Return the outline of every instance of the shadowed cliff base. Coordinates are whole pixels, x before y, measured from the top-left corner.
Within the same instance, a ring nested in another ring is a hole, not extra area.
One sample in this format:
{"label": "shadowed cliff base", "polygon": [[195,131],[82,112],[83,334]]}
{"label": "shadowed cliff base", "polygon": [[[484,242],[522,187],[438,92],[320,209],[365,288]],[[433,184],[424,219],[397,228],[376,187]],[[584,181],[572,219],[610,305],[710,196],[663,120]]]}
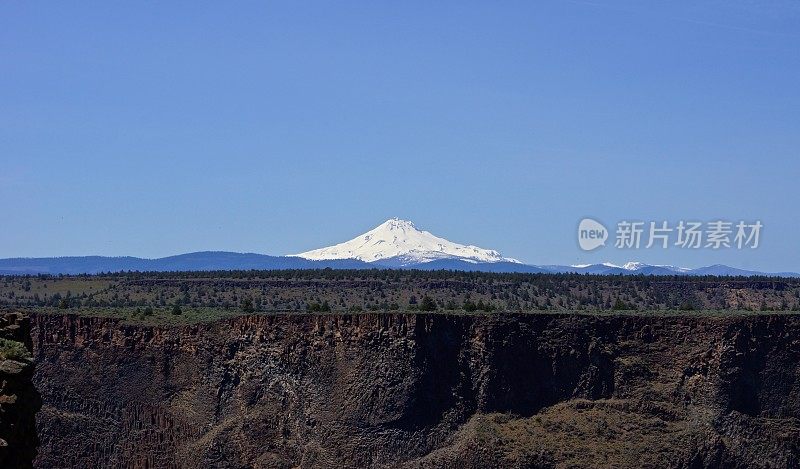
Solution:
{"label": "shadowed cliff base", "polygon": [[68,314],[34,314],[32,335],[37,366],[35,381],[45,401],[36,423],[42,443],[36,464],[40,467],[479,467],[793,467],[800,463],[800,379],[800,317],[792,314],[605,314],[361,314],[246,315],[209,322],[179,325],[156,325]]}
{"label": "shadowed cliff base", "polygon": [[41,406],[40,396],[33,384],[34,363],[31,357],[31,349],[30,322],[27,316],[17,313],[0,313],[0,468],[31,468],[39,443],[35,426],[35,416]]}

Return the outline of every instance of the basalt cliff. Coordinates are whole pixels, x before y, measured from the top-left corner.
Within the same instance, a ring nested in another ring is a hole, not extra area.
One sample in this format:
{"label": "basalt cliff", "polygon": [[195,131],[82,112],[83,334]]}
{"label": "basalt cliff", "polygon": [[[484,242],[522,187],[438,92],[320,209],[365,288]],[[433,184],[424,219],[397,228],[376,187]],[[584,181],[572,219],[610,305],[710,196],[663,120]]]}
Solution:
{"label": "basalt cliff", "polygon": [[0,318],[0,468],[24,468],[31,467],[36,454],[38,442],[35,424],[35,416],[41,405],[39,395],[33,384],[33,376],[34,364],[30,357],[31,342],[29,317],[18,313],[1,313]]}
{"label": "basalt cliff", "polygon": [[154,326],[66,314],[34,314],[31,333],[36,368],[34,380],[44,404],[37,417],[39,446],[36,467],[225,468],[353,467],[799,467],[800,458],[800,317],[790,314],[678,315],[484,314],[363,314],[327,314],[251,315],[194,325]]}

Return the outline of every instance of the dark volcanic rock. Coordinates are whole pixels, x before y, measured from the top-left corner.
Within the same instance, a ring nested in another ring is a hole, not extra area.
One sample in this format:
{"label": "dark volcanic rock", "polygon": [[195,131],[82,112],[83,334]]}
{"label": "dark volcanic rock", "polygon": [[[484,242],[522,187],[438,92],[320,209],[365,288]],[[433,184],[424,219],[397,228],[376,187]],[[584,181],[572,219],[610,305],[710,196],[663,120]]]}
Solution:
{"label": "dark volcanic rock", "polygon": [[35,425],[35,415],[41,405],[40,397],[33,385],[33,363],[29,355],[31,347],[29,318],[19,313],[0,313],[0,468],[18,468],[31,467],[36,454],[38,442]]}
{"label": "dark volcanic rock", "polygon": [[366,314],[348,315],[253,315],[207,324],[169,327],[122,324],[110,319],[41,314],[34,316],[35,381],[45,403],[37,419],[41,443],[37,467],[427,467],[796,467],[800,462],[800,318],[792,315],[682,316],[533,314],[521,315]]}

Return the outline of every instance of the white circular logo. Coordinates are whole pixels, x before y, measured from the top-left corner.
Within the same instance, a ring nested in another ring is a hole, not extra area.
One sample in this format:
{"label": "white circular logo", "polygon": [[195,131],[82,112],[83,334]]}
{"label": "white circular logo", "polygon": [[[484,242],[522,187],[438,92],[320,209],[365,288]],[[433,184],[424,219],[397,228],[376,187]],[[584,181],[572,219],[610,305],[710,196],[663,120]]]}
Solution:
{"label": "white circular logo", "polygon": [[608,238],[608,230],[599,222],[590,218],[586,218],[581,220],[578,227],[578,242],[581,249],[586,251],[590,251],[605,245],[605,242]]}

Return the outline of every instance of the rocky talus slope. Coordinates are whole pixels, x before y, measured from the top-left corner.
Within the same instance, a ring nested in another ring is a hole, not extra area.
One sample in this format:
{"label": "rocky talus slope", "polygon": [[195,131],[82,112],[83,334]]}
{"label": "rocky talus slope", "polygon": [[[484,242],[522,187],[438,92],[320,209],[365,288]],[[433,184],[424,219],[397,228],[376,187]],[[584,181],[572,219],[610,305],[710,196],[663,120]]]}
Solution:
{"label": "rocky talus slope", "polygon": [[453,315],[438,314],[252,315],[199,325],[161,326],[127,324],[107,319],[41,313],[34,316],[32,335],[36,364],[35,383],[45,403],[36,420],[40,442],[37,467],[225,468],[336,467],[798,467],[800,458],[800,316],[775,314],[682,316],[541,314]]}
{"label": "rocky talus slope", "polygon": [[0,313],[0,468],[18,468],[31,467],[36,454],[38,442],[35,425],[35,416],[41,405],[39,395],[33,385],[33,362],[30,357],[31,342],[29,318],[19,313]]}

